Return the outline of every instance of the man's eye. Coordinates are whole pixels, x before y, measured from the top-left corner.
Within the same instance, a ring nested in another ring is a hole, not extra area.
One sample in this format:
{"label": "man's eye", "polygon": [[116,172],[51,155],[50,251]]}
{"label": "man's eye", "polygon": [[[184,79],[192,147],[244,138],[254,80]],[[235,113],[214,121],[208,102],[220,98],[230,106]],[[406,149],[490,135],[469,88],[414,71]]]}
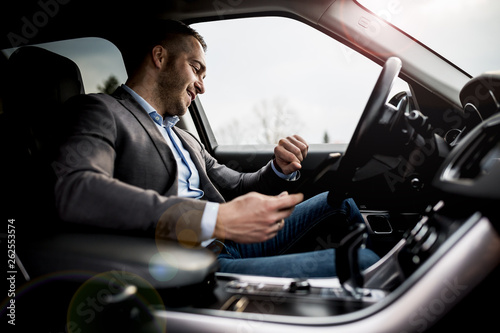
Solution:
{"label": "man's eye", "polygon": [[194,72],[197,73],[199,72],[197,71],[201,70],[197,67],[193,65],[191,65],[193,69]]}

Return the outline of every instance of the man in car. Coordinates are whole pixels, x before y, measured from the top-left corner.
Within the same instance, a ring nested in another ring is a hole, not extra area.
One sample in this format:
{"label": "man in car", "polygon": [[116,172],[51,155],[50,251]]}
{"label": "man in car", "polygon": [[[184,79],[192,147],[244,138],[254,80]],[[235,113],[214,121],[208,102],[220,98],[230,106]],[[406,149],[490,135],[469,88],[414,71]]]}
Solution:
{"label": "man in car", "polygon": [[[53,165],[58,177],[55,188],[56,204],[61,220],[104,228],[149,233],[159,238],[176,240],[189,246],[201,244],[219,253],[220,271],[259,275],[305,277],[336,276],[333,248],[317,252],[286,254],[289,247],[318,222],[338,213],[345,217],[345,223],[361,222],[362,218],[353,200],[346,200],[338,207],[329,207],[326,193],[303,202],[303,194],[289,194],[284,190],[296,179],[308,149],[307,141],[296,135],[281,140],[275,149],[275,158],[255,173],[240,173],[218,163],[191,134],[174,126],[198,94],[205,93],[204,80],[206,70],[205,53],[206,45],[202,37],[191,28],[179,22],[167,21],[142,27],[148,31],[135,41],[130,40],[122,49],[129,79],[111,95],[97,94],[77,96],[68,103],[66,113],[71,120],[64,126],[68,134]],[[359,263],[363,269],[379,259],[371,250],[362,249]]]}

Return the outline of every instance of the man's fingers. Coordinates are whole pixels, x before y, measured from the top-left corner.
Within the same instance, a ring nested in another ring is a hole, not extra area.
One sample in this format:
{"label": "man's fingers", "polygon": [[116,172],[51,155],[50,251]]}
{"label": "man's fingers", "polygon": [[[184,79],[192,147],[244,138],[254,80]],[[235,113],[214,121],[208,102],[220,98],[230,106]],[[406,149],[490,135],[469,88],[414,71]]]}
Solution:
{"label": "man's fingers", "polygon": [[300,170],[302,166],[298,158],[293,154],[287,151],[282,147],[277,146],[275,149],[275,164],[280,168],[282,173],[286,174],[290,174],[295,171]]}
{"label": "man's fingers", "polygon": [[272,205],[269,207],[270,211],[270,221],[279,221],[288,217],[291,215],[296,205],[303,200],[303,194],[299,193],[291,195],[282,193],[278,196],[273,198],[269,204]]}
{"label": "man's fingers", "polygon": [[297,135],[293,135],[295,136],[290,136],[279,141],[279,145],[283,146],[286,150],[290,152],[294,155],[301,161],[307,156],[308,149],[308,145],[304,139]]}
{"label": "man's fingers", "polygon": [[301,162],[306,158],[308,151],[308,146],[305,140],[298,135],[294,135],[280,140],[274,151],[275,152],[276,162],[285,174],[289,174],[300,169],[301,167]]}
{"label": "man's fingers", "polygon": [[278,211],[288,210],[286,209],[293,208],[304,199],[304,195],[301,193],[291,194],[291,195],[285,192],[284,192],[279,195],[280,196],[273,197],[269,201],[269,203],[273,206],[269,207],[273,210]]}
{"label": "man's fingers", "polygon": [[277,159],[282,162],[286,163],[290,163],[295,162],[295,161],[300,162],[299,158],[292,152],[283,145],[279,145],[275,148],[274,152]]}
{"label": "man's fingers", "polygon": [[285,220],[283,219],[281,219],[269,227],[269,231],[267,235],[267,239],[269,239],[273,238],[283,229],[285,224]]}
{"label": "man's fingers", "polygon": [[302,157],[302,160],[306,158],[309,146],[308,148],[308,146],[307,142],[301,137],[297,135],[293,135],[293,136],[287,138],[291,144],[292,144],[299,149]]}
{"label": "man's fingers", "polygon": [[300,162],[306,157],[302,155],[307,152],[307,151],[303,143],[291,137],[288,137],[279,141],[278,146],[281,148],[279,152],[283,155],[283,159],[287,160],[287,161],[291,162],[295,159]]}
{"label": "man's fingers", "polygon": [[284,227],[284,219],[291,215],[295,206],[303,200],[303,194],[290,194],[283,192],[276,196],[268,196],[252,192],[220,205],[217,217],[217,221],[213,237],[229,239],[241,243],[249,243],[262,242],[275,236]]}
{"label": "man's fingers", "polygon": [[282,197],[288,195],[288,192],[286,191],[281,192],[278,196],[278,197]]}

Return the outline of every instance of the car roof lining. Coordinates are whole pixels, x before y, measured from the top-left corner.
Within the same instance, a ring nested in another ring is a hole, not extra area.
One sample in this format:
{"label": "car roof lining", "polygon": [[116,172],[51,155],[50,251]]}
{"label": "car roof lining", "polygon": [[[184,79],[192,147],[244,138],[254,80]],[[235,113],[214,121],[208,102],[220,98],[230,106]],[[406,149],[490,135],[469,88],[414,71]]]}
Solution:
{"label": "car roof lining", "polygon": [[[57,3],[59,7],[53,7],[51,12],[40,5],[41,1],[33,0],[21,0],[9,4],[8,10],[3,10],[0,19],[2,26],[2,37],[0,41],[0,49],[11,48],[14,34],[31,44],[83,37],[102,37],[112,41],[119,38],[124,28],[136,26],[138,21],[144,18],[178,19],[189,23],[247,15],[278,13],[285,16],[295,16],[305,18],[309,21],[317,21],[334,0],[309,0],[306,7],[297,0],[213,1],[201,1],[197,0],[187,1],[180,0],[168,1],[144,0],[138,3],[113,0],[105,3],[99,0],[55,0],[49,3]],[[22,30],[28,24],[28,29]]]}

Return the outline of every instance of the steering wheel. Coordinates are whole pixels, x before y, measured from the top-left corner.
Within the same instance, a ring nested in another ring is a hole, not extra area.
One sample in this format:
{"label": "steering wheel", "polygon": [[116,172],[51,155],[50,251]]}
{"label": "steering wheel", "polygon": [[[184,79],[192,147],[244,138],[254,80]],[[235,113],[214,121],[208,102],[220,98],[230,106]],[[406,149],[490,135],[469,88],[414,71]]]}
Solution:
{"label": "steering wheel", "polygon": [[[339,190],[342,192],[352,183],[356,170],[366,164],[374,154],[381,151],[380,142],[380,136],[384,134],[384,131],[391,130],[396,118],[400,117],[405,112],[399,112],[406,107],[407,100],[402,101],[398,107],[394,107],[386,102],[390,93],[395,80],[398,76],[402,66],[401,59],[394,57],[390,57],[385,63],[356,128],[344,155],[341,159],[337,170],[338,178],[340,184],[335,184],[335,191],[330,191],[330,194]],[[344,193],[336,193],[341,195]]]}

